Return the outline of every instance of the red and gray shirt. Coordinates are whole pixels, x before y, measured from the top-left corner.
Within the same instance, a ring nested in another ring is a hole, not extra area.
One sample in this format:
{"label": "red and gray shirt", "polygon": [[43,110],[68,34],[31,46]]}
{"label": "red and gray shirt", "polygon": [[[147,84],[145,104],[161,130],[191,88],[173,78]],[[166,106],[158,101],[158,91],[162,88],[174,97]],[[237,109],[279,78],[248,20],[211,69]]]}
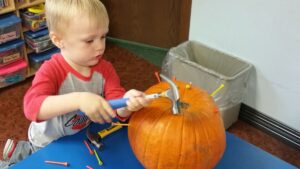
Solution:
{"label": "red and gray shirt", "polygon": [[27,92],[24,98],[24,113],[27,118],[33,122],[30,125],[28,133],[30,142],[35,146],[42,147],[59,138],[67,135],[71,135],[76,133],[87,126],[91,121],[85,116],[80,116],[78,111],[71,112],[60,116],[55,117],[46,121],[39,121],[37,118],[41,105],[45,98],[51,95],[60,95],[72,92],[91,92],[102,96],[108,100],[123,97],[125,90],[120,84],[119,78],[111,63],[103,59],[96,65],[92,67],[91,72],[89,77],[83,76],[71,67],[64,59],[60,53],[53,55],[50,60],[45,62],[36,73],[31,87]]}

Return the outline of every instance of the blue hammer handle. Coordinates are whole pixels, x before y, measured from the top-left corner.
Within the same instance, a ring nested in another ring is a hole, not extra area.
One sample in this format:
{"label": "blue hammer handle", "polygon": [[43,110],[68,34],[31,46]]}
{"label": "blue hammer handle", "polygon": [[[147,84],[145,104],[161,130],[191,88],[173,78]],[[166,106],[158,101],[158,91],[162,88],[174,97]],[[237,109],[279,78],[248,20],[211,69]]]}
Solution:
{"label": "blue hammer handle", "polygon": [[[111,109],[116,109],[120,108],[125,107],[127,106],[126,101],[130,98],[122,98],[118,99],[110,100],[108,102],[111,107],[113,108]],[[84,115],[84,113],[82,112],[80,112],[80,115]]]}
{"label": "blue hammer handle", "polygon": [[126,101],[129,99],[127,98],[122,98],[118,99],[110,100],[108,102],[112,108],[112,109],[116,109],[120,108],[125,107],[127,106]]}

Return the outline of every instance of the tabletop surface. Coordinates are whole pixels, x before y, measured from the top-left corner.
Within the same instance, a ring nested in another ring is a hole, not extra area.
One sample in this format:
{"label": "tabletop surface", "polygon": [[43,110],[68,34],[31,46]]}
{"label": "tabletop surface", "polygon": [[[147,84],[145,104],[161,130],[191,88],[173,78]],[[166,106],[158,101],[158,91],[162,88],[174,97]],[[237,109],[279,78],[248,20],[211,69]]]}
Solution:
{"label": "tabletop surface", "polygon": [[[55,141],[44,148],[33,154],[24,160],[11,167],[13,169],[26,169],[24,168],[33,169],[37,168],[48,169],[86,169],[87,165],[95,169],[97,168],[110,169],[118,169],[122,168],[129,169],[143,169],[143,167],[136,158],[133,153],[129,144],[127,132],[127,128],[123,127],[122,129],[108,136],[103,139],[104,146],[103,149],[97,151],[104,164],[100,167],[94,154],[92,156],[83,142],[86,138],[84,130],[72,136],[67,136],[56,141]],[[226,131],[226,141],[227,143],[225,153],[215,169],[271,169],[296,169],[296,167],[278,158],[231,134]],[[67,167],[53,164],[45,164],[45,160],[68,162],[71,164]],[[91,131],[99,131],[104,127],[99,125],[91,125]]]}

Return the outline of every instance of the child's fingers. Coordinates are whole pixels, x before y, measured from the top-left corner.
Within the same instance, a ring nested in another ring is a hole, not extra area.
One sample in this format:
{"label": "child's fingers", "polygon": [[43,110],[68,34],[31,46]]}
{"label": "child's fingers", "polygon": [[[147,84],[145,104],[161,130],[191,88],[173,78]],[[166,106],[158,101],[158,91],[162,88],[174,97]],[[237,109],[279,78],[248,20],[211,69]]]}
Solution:
{"label": "child's fingers", "polygon": [[146,106],[150,103],[152,99],[146,98],[145,96],[147,95],[140,97],[137,98],[139,103],[144,106]]}
{"label": "child's fingers", "polygon": [[[102,106],[99,106],[97,110],[95,112],[91,113],[90,114],[89,118],[94,122],[104,124],[105,122],[110,123],[111,123],[112,119],[115,115],[114,111],[111,109],[109,105],[106,105],[106,109],[104,105],[100,105]],[[108,111],[111,110],[113,113],[110,114]]]}
{"label": "child's fingers", "polygon": [[131,89],[131,90],[127,92],[124,96],[127,97],[140,97],[145,96],[145,93],[134,89]]}
{"label": "child's fingers", "polygon": [[110,123],[112,122],[110,114],[104,110],[100,112],[100,114],[102,118],[105,122]]}
{"label": "child's fingers", "polygon": [[147,100],[143,97],[134,97],[136,98],[132,98],[127,101],[127,108],[131,111],[136,111],[148,105],[148,100]]}
{"label": "child's fingers", "polygon": [[101,115],[97,114],[95,115],[91,117],[90,116],[90,120],[96,123],[104,124],[104,120],[102,119]]}
{"label": "child's fingers", "polygon": [[[103,101],[102,103],[102,107],[100,107],[100,112],[106,115],[105,116],[104,118],[106,119],[109,118],[109,119],[117,117],[116,116],[115,111],[113,110],[107,101]],[[107,118],[106,116],[107,114]]]}
{"label": "child's fingers", "polygon": [[148,106],[150,99],[148,99],[144,97],[139,97],[140,98],[137,98],[138,103],[139,101],[139,105],[142,105],[144,107]]}
{"label": "child's fingers", "polygon": [[111,120],[110,116],[105,113],[101,113],[99,112],[92,118],[90,118],[92,121],[97,123],[104,124],[105,122],[110,123],[111,123],[112,120]]}
{"label": "child's fingers", "polygon": [[101,118],[97,118],[94,122],[102,124],[104,124],[104,120],[100,117]]}
{"label": "child's fingers", "polygon": [[145,93],[144,93],[140,91],[134,90],[136,91],[132,94],[136,97],[145,97]]}

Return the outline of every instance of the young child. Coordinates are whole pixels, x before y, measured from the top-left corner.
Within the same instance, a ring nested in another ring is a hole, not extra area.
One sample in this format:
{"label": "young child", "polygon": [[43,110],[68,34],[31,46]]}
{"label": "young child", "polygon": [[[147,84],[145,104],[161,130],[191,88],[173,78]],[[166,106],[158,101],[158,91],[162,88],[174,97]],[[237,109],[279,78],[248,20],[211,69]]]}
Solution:
{"label": "young child", "polygon": [[[46,61],[36,73],[31,87],[27,92],[24,98],[24,112],[26,117],[32,121],[28,130],[29,142],[21,141],[17,143],[9,138],[4,148],[3,159],[6,160],[8,165],[19,161],[55,140],[67,135],[73,135],[89,125],[92,121],[98,123],[110,123],[115,116],[122,120],[127,119],[133,111],[137,111],[148,104],[150,100],[146,99],[143,92],[132,89],[127,92],[121,87],[119,79],[114,69],[110,63],[102,58],[105,48],[105,42],[108,31],[109,21],[107,12],[102,3],[98,0],[46,0],[45,7],[50,38],[55,45],[60,48],[61,52],[53,55],[50,60]],[[116,112],[111,108],[107,101],[111,99],[121,98],[123,97],[130,98],[127,102],[127,107],[116,110]],[[80,115],[80,111],[85,112],[84,116]]]}

